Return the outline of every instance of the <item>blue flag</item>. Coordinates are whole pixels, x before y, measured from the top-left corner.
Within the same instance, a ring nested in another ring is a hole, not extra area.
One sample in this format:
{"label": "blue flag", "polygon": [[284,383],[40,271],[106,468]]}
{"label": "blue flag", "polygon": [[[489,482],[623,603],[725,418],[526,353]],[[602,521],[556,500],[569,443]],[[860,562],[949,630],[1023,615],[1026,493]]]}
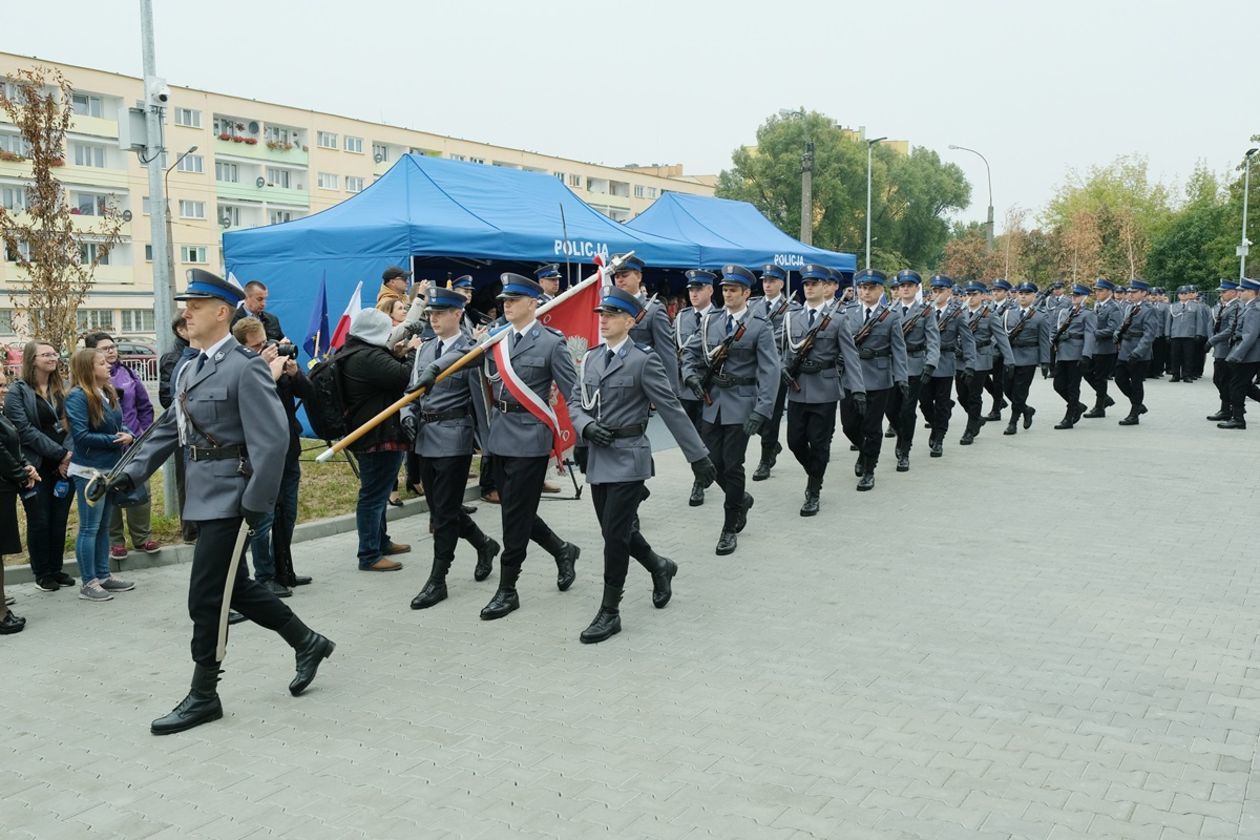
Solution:
{"label": "blue flag", "polygon": [[326,295],[326,274],[321,279],[320,288],[312,312],[303,347],[313,363],[321,359],[330,351],[332,337],[330,333]]}

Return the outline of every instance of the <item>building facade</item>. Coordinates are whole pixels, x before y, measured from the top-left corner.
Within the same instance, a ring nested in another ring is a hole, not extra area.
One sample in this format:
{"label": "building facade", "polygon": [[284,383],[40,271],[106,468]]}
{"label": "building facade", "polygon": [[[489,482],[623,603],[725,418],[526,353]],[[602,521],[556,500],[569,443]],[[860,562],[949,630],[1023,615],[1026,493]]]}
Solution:
{"label": "building facade", "polygon": [[[176,282],[190,266],[222,271],[222,232],[279,223],[321,211],[362,191],[406,153],[436,156],[478,165],[497,166],[552,174],[598,211],[619,222],[633,218],[666,190],[712,196],[716,179],[711,176],[685,177],[681,165],[609,167],[340,116],[172,85],[163,124],[169,171],[166,178]],[[72,121],[63,165],[58,171],[73,212],[87,231],[108,203],[130,216],[122,229],[122,240],[96,270],[94,288],[78,313],[81,329],[100,328],[127,335],[153,335],[151,216],[147,170],[128,146],[128,109],[140,106],[144,97],[142,78],[0,52],[0,79],[37,65],[59,69],[74,88]],[[31,173],[17,129],[0,113],[0,206],[20,213]],[[14,341],[21,331],[21,318],[11,299],[18,271],[7,253],[0,263],[0,342]],[[80,252],[90,260],[95,245],[88,237]]]}

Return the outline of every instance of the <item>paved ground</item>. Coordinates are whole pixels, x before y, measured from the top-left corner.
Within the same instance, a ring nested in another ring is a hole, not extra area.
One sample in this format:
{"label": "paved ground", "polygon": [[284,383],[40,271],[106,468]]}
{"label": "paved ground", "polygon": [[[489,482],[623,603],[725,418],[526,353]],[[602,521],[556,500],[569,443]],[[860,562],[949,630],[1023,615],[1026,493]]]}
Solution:
{"label": "paved ground", "polygon": [[[991,425],[968,451],[951,435],[944,460],[928,460],[924,432],[908,476],[881,468],[875,493],[855,494],[847,446],[839,445],[819,519],[797,518],[802,478],[790,459],[754,489],[758,502],[734,557],[714,557],[720,506],[685,507],[689,474],[676,451],[663,453],[643,519],[651,541],[681,564],[673,604],[655,612],[646,573],[634,568],[620,637],[591,648],[576,641],[600,598],[599,555],[590,502],[547,502],[543,513],[562,534],[586,547],[572,591],[557,593],[550,558],[531,555],[520,588],[524,608],[504,621],[483,623],[477,617],[494,584],[472,582],[472,553],[461,547],[449,602],[422,614],[406,606],[427,573],[425,523],[408,519],[393,535],[417,545],[403,573],[373,576],[355,571],[352,535],[302,545],[297,564],[318,579],[289,602],[339,647],[306,696],[287,695],[292,655],[278,638],[250,625],[233,634],[222,687],[226,719],[176,737],[152,738],[146,726],[183,696],[190,671],[183,605],[187,566],[138,571],[138,589],[102,606],[15,586],[28,630],[0,641],[0,835],[9,838],[418,838],[448,837],[993,838],[1260,837],[1260,788],[1253,788],[1260,724],[1255,510],[1260,432],[1221,433],[1201,418],[1215,407],[1209,384],[1151,384],[1148,415],[1137,429],[1118,428],[1115,417],[1053,432],[1061,404],[1039,378],[1033,396],[1041,411],[1031,432],[1006,439]],[[497,510],[483,507],[477,519],[497,535]]]}

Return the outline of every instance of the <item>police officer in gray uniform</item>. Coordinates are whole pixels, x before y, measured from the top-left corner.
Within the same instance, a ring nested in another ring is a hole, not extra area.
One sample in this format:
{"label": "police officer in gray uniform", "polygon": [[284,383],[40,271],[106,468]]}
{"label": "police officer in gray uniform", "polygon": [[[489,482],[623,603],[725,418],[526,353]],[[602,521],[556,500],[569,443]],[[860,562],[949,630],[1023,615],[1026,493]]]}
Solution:
{"label": "police officer in gray uniform", "polygon": [[1210,421],[1217,422],[1229,421],[1232,415],[1230,396],[1230,375],[1227,360],[1233,337],[1237,334],[1238,322],[1243,307],[1238,299],[1239,293],[1238,284],[1232,280],[1222,279],[1218,287],[1219,299],[1212,312],[1212,323],[1208,343],[1213,353],[1213,383],[1218,393],[1220,404],[1220,411],[1205,418]]}
{"label": "police officer in gray uniform", "polygon": [[217,643],[229,570],[234,549],[238,552],[229,605],[248,619],[277,633],[295,650],[297,671],[288,688],[296,697],[312,682],[322,660],[332,654],[335,643],[310,629],[273,593],[247,576],[238,554],[243,551],[242,529],[256,527],[275,506],[289,444],[289,426],[267,363],[240,345],[228,332],[232,316],[243,295],[242,289],[206,271],[192,269],[187,290],[175,299],[187,302],[184,311],[190,345],[201,353],[184,357],[172,374],[173,409],[162,415],[123,471],[114,474],[109,486],[125,491],[141,484],[180,446],[186,462],[186,496],[181,518],[199,525],[189,582],[188,606],[193,625],[191,651],[195,666],[190,692],[169,714],[152,722],[151,732],[157,736],[179,732],[223,717],[217,687],[220,664]]}
{"label": "police officer in gray uniform", "polygon": [[1055,360],[1053,364],[1053,388],[1065,400],[1066,408],[1064,418],[1053,427],[1059,430],[1072,429],[1089,406],[1079,401],[1083,359],[1091,354],[1094,341],[1094,313],[1083,305],[1091,290],[1085,286],[1074,283],[1071,293],[1071,306],[1059,308],[1055,314],[1056,319],[1051,340],[1052,355]]}
{"label": "police officer in gray uniform", "polygon": [[981,415],[986,379],[992,375],[995,357],[1000,357],[1003,348],[1009,354],[1005,331],[1001,328],[1000,317],[996,313],[992,304],[983,300],[988,289],[981,283],[973,281],[964,288],[967,310],[963,315],[964,329],[971,333],[976,352],[975,375],[969,382],[965,376],[965,370],[957,375],[956,386],[960,401],[968,418],[964,432],[959,441],[960,445],[972,445],[985,420]]}
{"label": "police officer in gray uniform", "polygon": [[646,481],[655,473],[651,445],[646,435],[650,409],[653,405],[691,464],[696,482],[707,487],[717,475],[705,445],[676,398],[658,355],[635,345],[628,335],[643,306],[638,298],[621,289],[607,288],[598,307],[602,344],[586,352],[579,371],[580,401],[574,405],[572,417],[575,429],[590,443],[585,469],[604,542],[604,585],[601,606],[592,622],[580,635],[581,643],[598,643],[621,631],[619,609],[631,555],[652,574],[654,607],[663,608],[670,601],[677,564],[655,553],[634,524]]}
{"label": "police officer in gray uniform", "polygon": [[538,283],[543,290],[543,293],[539,300],[540,305],[549,302],[559,294],[561,274],[558,264],[550,263],[540,267],[534,272]]}
{"label": "police officer in gray uniform", "polygon": [[1036,367],[1040,364],[1047,375],[1051,358],[1051,332],[1050,317],[1045,309],[1037,305],[1037,287],[1029,281],[1016,286],[1017,305],[1007,309],[1002,316],[1002,327],[1007,334],[1009,353],[1003,347],[1005,372],[1008,377],[1007,392],[1011,402],[1012,414],[1004,435],[1017,434],[1017,425],[1022,415],[1024,428],[1029,429],[1036,409],[1026,402]]}
{"label": "police officer in gray uniform", "polygon": [[1230,395],[1231,419],[1217,424],[1220,429],[1246,429],[1245,404],[1247,397],[1260,402],[1260,388],[1256,384],[1256,378],[1260,371],[1260,281],[1249,278],[1242,278],[1239,291],[1241,309],[1238,315],[1236,330],[1230,340],[1230,350],[1227,359],[1230,372]]}
{"label": "police officer in gray uniform", "polygon": [[[1009,405],[1005,397],[1006,377],[1003,356],[995,350],[992,369],[987,388],[994,401],[992,410],[983,418],[987,421],[997,422],[1001,420],[1001,411]],[[1016,305],[1011,294],[1013,286],[1005,279],[1000,278],[994,281],[991,294],[993,300],[991,308],[996,321],[1000,321],[1007,310]]]}
{"label": "police officer in gray uniform", "polygon": [[1148,412],[1144,402],[1144,383],[1153,355],[1153,342],[1162,328],[1163,316],[1155,307],[1145,303],[1150,286],[1142,279],[1133,279],[1130,284],[1130,302],[1116,334],[1118,352],[1115,379],[1117,385],[1131,403],[1130,413],[1118,423],[1124,426],[1138,425],[1140,416]]}
{"label": "police officer in gray uniform", "polygon": [[937,321],[927,300],[915,300],[922,283],[919,273],[903,268],[891,282],[895,299],[891,307],[899,316],[907,360],[908,394],[904,399],[899,391],[892,391],[889,396],[886,411],[890,426],[887,437],[896,436],[897,472],[909,471],[909,455],[913,444],[916,422],[916,410],[923,388],[927,386],[940,360],[940,336]]}
{"label": "police officer in gray uniform", "polygon": [[643,261],[632,255],[621,262],[614,276],[615,285],[639,299],[645,311],[631,332],[631,337],[638,346],[656,352],[660,358],[675,393],[679,391],[678,367],[672,357],[674,345],[669,317],[663,304],[658,300],[648,298],[643,287],[642,272],[645,266]]}
{"label": "police officer in gray uniform", "polygon": [[720,284],[725,308],[702,319],[701,329],[690,339],[684,353],[684,383],[698,399],[704,400],[701,434],[719,473],[716,480],[724,493],[724,521],[715,552],[719,555],[733,554],[737,547],[737,533],[744,529],[754,498],[746,492],[744,462],[749,437],[758,434],[771,414],[780,377],[780,359],[776,352],[772,326],[768,321],[751,313],[747,303],[755,277],[747,268],[735,265],[723,266]]}
{"label": "police officer in gray uniform", "polygon": [[[575,578],[575,564],[581,548],[558,537],[536,513],[554,443],[554,433],[539,415],[547,418],[553,382],[571,406],[574,402],[576,370],[563,333],[538,323],[535,314],[543,290],[537,282],[519,274],[503,273],[501,295],[508,334],[498,346],[518,379],[499,369],[494,352],[486,352],[483,373],[492,386],[486,450],[493,456],[495,483],[501,502],[503,552],[500,562],[500,580],[497,591],[481,613],[482,620],[500,619],[520,607],[516,586],[530,539],[544,547],[557,561],[557,589],[567,591]],[[515,394],[518,380],[522,390]]]}
{"label": "police officer in gray uniform", "polygon": [[881,427],[889,397],[895,386],[899,398],[913,406],[907,381],[907,356],[900,315],[895,308],[880,302],[886,278],[882,272],[864,268],[854,275],[854,284],[857,290],[857,301],[845,312],[858,351],[866,397],[865,402],[850,398],[843,399],[840,406],[842,432],[859,452],[855,470],[859,478],[856,490],[868,491],[874,488],[874,474],[882,444]]}
{"label": "police officer in gray uniform", "polygon": [[943,442],[948,430],[954,402],[950,396],[955,376],[959,375],[969,381],[975,378],[976,351],[974,336],[968,327],[964,315],[964,308],[953,296],[953,281],[948,277],[939,274],[931,278],[929,285],[933,293],[932,317],[936,322],[940,344],[938,362],[925,387],[931,430],[929,448],[931,457],[941,457],[943,453]]}
{"label": "police officer in gray uniform", "polygon": [[1082,415],[1086,419],[1103,418],[1107,408],[1115,404],[1115,400],[1108,393],[1108,382],[1114,371],[1117,357],[1115,335],[1123,320],[1124,314],[1122,306],[1114,297],[1116,286],[1109,280],[1101,277],[1096,279],[1093,291],[1096,301],[1093,308],[1092,334],[1088,343],[1089,351],[1086,355],[1087,364],[1082,376],[1096,393],[1094,408]]}
{"label": "police officer in gray uniform", "polygon": [[467,540],[478,553],[473,579],[483,582],[492,570],[493,559],[500,551],[499,543],[484,534],[463,508],[463,495],[469,472],[477,426],[485,433],[479,369],[475,364],[463,367],[435,385],[438,374],[473,348],[477,343],[459,329],[465,310],[464,297],[453,290],[434,288],[428,292],[427,311],[435,336],[417,350],[409,392],[424,388],[427,392],[403,409],[402,424],[419,458],[420,479],[429,508],[433,537],[433,565],[428,581],[410,604],[413,609],[427,609],[448,598],[446,581],[459,539]]}
{"label": "police officer in gray uniform", "polygon": [[[749,306],[753,313],[770,321],[773,326],[777,352],[782,354],[784,345],[784,321],[786,314],[794,304],[789,293],[784,290],[788,275],[788,271],[776,264],[768,264],[763,267],[761,278],[764,295],[750,301]],[[776,398],[772,414],[760,433],[761,443],[761,455],[759,463],[752,476],[753,481],[767,480],[783,445],[779,441],[782,418],[785,406],[786,386],[781,383]]]}
{"label": "police officer in gray uniform", "polygon": [[840,311],[841,301],[836,298],[837,278],[834,272],[822,265],[806,265],[800,270],[805,297],[805,305],[792,308],[784,317],[785,345],[783,360],[783,376],[787,389],[787,436],[789,449],[806,472],[805,500],[800,510],[800,516],[814,516],[819,512],[820,495],[835,429],[837,406],[846,393],[859,404],[861,413],[866,410],[866,396],[861,363],[848,320]]}
{"label": "police officer in gray uniform", "polygon": [[[687,343],[699,330],[703,318],[714,310],[712,299],[717,274],[699,269],[685,271],[687,293],[691,304],[676,315],[673,323],[674,343],[676,350],[676,359],[680,377],[683,361],[683,354]],[[680,389],[678,394],[682,407],[699,433],[703,402],[695,397],[689,389],[684,387]],[[693,507],[703,505],[706,489],[696,482],[692,486],[688,504]]]}
{"label": "police officer in gray uniform", "polygon": [[1184,285],[1177,289],[1178,301],[1168,305],[1165,315],[1165,330],[1169,343],[1169,368],[1172,382],[1194,381],[1196,349],[1203,341],[1201,310],[1206,308],[1195,299],[1197,290],[1194,286]]}

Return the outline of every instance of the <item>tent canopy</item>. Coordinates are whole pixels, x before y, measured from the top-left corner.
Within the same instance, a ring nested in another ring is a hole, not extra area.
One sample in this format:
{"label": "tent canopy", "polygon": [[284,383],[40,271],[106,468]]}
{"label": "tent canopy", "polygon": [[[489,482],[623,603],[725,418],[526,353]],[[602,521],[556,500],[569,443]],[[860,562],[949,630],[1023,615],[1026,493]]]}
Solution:
{"label": "tent canopy", "polygon": [[856,272],[856,257],[852,254],[829,251],[804,244],[782,232],[750,203],[710,197],[671,192],[663,195],[645,211],[627,223],[625,227],[641,233],[696,243],[700,247],[701,266],[712,267],[733,263],[754,267],[772,262],[796,271],[805,264],[814,263],[849,273]]}

